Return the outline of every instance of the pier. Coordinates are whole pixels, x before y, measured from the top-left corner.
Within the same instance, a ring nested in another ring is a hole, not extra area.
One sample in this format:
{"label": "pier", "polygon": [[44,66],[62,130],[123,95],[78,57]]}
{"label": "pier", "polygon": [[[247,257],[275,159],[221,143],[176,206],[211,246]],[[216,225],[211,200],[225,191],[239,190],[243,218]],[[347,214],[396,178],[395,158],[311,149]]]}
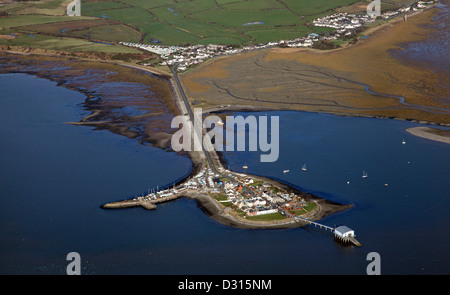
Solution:
{"label": "pier", "polygon": [[186,195],[181,193],[176,193],[169,196],[151,199],[146,196],[144,197],[139,197],[132,199],[114,202],[107,203],[101,206],[106,209],[117,209],[137,207],[141,207],[148,210],[153,210],[158,207],[155,205],[162,203],[174,200]]}
{"label": "pier", "polygon": [[335,228],[313,221],[309,220],[305,218],[295,215],[292,217],[299,219],[300,219],[310,225],[314,225],[315,227],[319,227],[320,229],[324,229],[325,231],[330,230],[330,232],[334,234],[335,239],[345,244],[352,244],[358,247],[360,247],[363,245],[357,240],[356,240],[354,231],[346,226],[340,226]]}
{"label": "pier", "polygon": [[295,218],[300,219],[308,224],[313,225],[322,229],[329,230],[333,233],[335,229],[334,228],[317,222],[313,221],[310,220],[297,215],[294,215]]}

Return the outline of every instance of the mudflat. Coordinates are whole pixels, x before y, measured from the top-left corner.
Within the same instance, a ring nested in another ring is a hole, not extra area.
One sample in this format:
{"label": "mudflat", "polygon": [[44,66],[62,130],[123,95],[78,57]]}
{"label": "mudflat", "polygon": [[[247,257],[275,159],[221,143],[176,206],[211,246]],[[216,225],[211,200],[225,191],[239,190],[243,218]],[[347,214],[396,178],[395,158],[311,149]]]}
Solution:
{"label": "mudflat", "polygon": [[56,56],[17,54],[2,52],[0,56],[1,67],[0,73],[23,73],[30,74],[57,82],[61,86],[84,93],[86,98],[82,105],[83,109],[90,113],[77,122],[66,122],[71,124],[89,126],[99,130],[106,130],[162,148],[168,148],[172,131],[169,122],[178,112],[173,99],[168,75],[152,73],[136,68],[105,62],[74,59]]}
{"label": "mudflat", "polygon": [[396,118],[446,125],[450,125],[450,104],[438,99],[440,97],[449,97],[449,89],[443,86],[449,84],[448,77],[422,65],[400,61],[391,54],[391,50],[400,50],[399,44],[426,39],[431,29],[422,25],[430,22],[436,10],[433,8],[409,17],[407,22],[401,18],[368,30],[364,33],[371,38],[360,39],[354,46],[327,51],[308,49],[284,48],[269,49],[215,59],[181,75],[182,81],[187,94],[195,105],[207,109],[226,109],[228,105],[243,109],[283,109],[330,113],[342,115]]}

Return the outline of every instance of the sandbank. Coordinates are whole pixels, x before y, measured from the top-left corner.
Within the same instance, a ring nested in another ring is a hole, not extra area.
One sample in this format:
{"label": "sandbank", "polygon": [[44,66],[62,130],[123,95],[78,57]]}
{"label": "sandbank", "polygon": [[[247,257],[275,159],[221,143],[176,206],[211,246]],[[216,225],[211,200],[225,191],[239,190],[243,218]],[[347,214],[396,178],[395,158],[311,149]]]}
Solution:
{"label": "sandbank", "polygon": [[436,129],[428,127],[412,127],[414,128],[410,128],[406,129],[407,132],[413,135],[430,140],[441,142],[445,143],[450,144],[450,138],[448,135],[446,136],[435,133],[440,131],[438,130],[440,129]]}

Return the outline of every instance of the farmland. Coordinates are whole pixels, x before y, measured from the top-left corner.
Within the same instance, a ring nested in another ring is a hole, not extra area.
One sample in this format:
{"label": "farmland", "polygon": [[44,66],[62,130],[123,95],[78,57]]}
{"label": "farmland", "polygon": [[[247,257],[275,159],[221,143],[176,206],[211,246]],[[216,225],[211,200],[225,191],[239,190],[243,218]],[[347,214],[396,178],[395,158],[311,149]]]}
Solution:
{"label": "farmland", "polygon": [[[0,13],[5,12],[7,16],[0,16],[0,34],[21,33],[39,35],[43,38],[64,38],[83,39],[90,41],[155,43],[165,45],[202,44],[248,45],[295,38],[314,32],[319,33],[329,29],[316,27],[311,22],[314,18],[340,10],[353,9],[357,4],[366,5],[367,1],[355,0],[191,0],[129,0],[125,1],[113,0],[82,0],[80,17],[65,17],[65,8],[70,0],[45,0],[25,2],[16,2],[11,0],[6,5],[0,6]],[[26,40],[18,38],[12,40],[0,39],[0,44],[17,45],[26,46]],[[98,47],[94,50],[104,50]],[[120,51],[120,45],[116,50]]]}
{"label": "farmland", "polygon": [[152,1],[134,0],[119,3],[127,5],[118,7],[118,2],[111,0],[101,2],[88,0],[82,7],[82,15],[96,17],[100,17],[121,22],[138,29],[143,35],[142,42],[147,43],[156,42],[166,45],[193,44],[207,44],[211,43],[244,45],[262,43],[269,41],[275,41],[285,38],[299,37],[312,32],[321,32],[325,29],[312,26],[308,21],[316,16],[331,12],[335,9],[358,2],[357,0],[321,0],[319,4],[314,0],[297,1],[287,0],[249,0],[245,1],[229,0],[165,0]]}
{"label": "farmland", "polygon": [[[116,22],[110,22],[89,17],[78,17],[75,19],[67,16],[59,15],[20,14],[11,15],[0,17],[0,35],[11,36],[11,38],[0,38],[0,45],[16,46],[45,49],[72,51],[106,52],[109,53],[137,53],[140,51],[113,44],[110,45],[93,42],[102,40],[111,41],[116,41],[112,38],[123,38],[136,41],[140,39],[140,32]],[[28,8],[23,11],[38,11]],[[86,38],[87,33],[92,35]],[[16,12],[22,10],[13,9]]]}
{"label": "farmland", "polygon": [[[46,0],[19,2],[15,0],[7,0],[0,8],[0,46],[14,46],[55,50],[86,52],[137,54],[140,50],[123,46],[118,42],[140,43],[164,45],[178,45],[217,44],[243,46],[269,43],[300,38],[312,33],[326,33],[332,31],[331,28],[315,26],[312,20],[341,11],[355,13],[364,12],[369,0],[152,0],[83,0],[81,6],[81,16],[71,17],[66,15],[66,8],[70,0]],[[410,0],[391,0],[382,3],[382,9],[398,7]]]}

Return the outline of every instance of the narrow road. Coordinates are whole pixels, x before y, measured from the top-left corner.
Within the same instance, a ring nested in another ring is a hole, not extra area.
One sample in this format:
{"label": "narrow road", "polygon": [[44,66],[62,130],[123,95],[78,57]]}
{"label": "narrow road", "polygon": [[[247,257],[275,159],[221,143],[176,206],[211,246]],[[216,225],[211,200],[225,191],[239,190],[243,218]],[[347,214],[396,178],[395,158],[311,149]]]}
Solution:
{"label": "narrow road", "polygon": [[[186,108],[188,112],[188,114],[192,123],[193,124],[192,129],[200,141],[198,142],[202,142],[202,128],[199,130],[195,130],[194,126],[197,125],[198,126],[202,126],[202,122],[196,122],[199,124],[194,124],[196,118],[195,117],[185,93],[178,76],[174,66],[170,67],[170,68],[174,77],[174,79],[176,83],[180,94]],[[210,153],[204,148],[203,143],[201,147],[201,148],[207,160],[211,170],[216,174],[223,176],[216,168],[212,160]]]}

